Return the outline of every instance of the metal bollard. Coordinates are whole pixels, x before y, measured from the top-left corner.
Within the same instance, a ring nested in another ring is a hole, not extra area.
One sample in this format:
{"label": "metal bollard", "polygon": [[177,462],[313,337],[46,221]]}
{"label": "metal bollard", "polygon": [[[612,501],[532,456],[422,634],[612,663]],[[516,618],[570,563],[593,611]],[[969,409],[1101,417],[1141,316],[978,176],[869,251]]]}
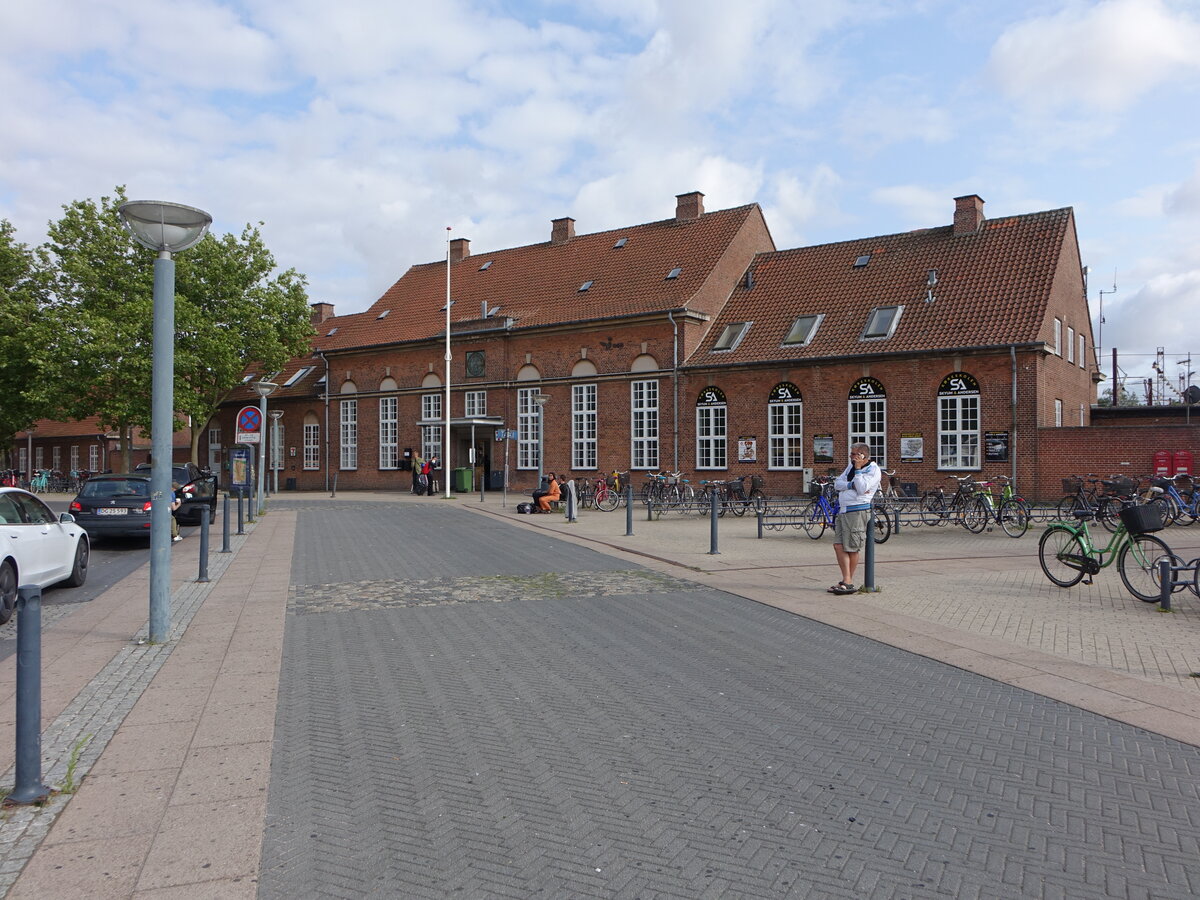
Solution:
{"label": "metal bollard", "polygon": [[256,489],[250,491],[246,499],[246,524],[254,523],[255,519],[257,502],[257,494]]}
{"label": "metal bollard", "polygon": [[241,536],[245,534],[243,526],[244,522],[244,513],[243,509],[244,499],[244,493],[242,488],[239,488],[237,498],[237,518],[238,526],[237,535]]}
{"label": "metal bollard", "polygon": [[8,803],[25,805],[41,802],[51,794],[51,788],[42,783],[41,762],[41,587],[26,585],[18,587],[17,656],[16,670],[15,777],[14,789],[7,799]]}
{"label": "metal bollard", "polygon": [[875,545],[874,523],[875,509],[873,503],[869,508],[864,557],[864,577],[863,590],[873,593],[876,589],[874,577]]}
{"label": "metal bollard", "polygon": [[1164,557],[1158,561],[1160,584],[1160,611],[1171,612],[1171,597],[1173,586],[1173,569],[1171,560]]}
{"label": "metal bollard", "polygon": [[206,510],[201,514],[200,531],[199,566],[197,583],[208,583],[208,555],[209,551],[210,513]]}
{"label": "metal bollard", "polygon": [[628,483],[625,487],[626,511],[626,536],[631,536],[634,534],[633,525],[633,493],[632,484]]}
{"label": "metal bollard", "polygon": [[575,483],[573,478],[566,483],[566,522],[573,523],[577,521],[576,508]]}
{"label": "metal bollard", "polygon": [[764,524],[765,504],[760,503],[756,514],[757,522],[757,539],[763,539]]}
{"label": "metal bollard", "polygon": [[710,514],[710,546],[709,555],[719,555],[718,544],[718,492],[714,490],[711,495]]}
{"label": "metal bollard", "polygon": [[230,498],[228,493],[225,493],[222,518],[222,547],[219,553],[232,553],[230,545]]}

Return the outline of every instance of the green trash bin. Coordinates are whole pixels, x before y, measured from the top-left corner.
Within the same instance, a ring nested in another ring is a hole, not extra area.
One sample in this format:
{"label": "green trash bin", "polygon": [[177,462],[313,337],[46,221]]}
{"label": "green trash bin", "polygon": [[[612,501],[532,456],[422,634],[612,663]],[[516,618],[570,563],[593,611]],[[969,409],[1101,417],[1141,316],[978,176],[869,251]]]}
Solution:
{"label": "green trash bin", "polygon": [[453,469],[452,487],[455,492],[471,492],[473,489],[473,469],[469,467]]}

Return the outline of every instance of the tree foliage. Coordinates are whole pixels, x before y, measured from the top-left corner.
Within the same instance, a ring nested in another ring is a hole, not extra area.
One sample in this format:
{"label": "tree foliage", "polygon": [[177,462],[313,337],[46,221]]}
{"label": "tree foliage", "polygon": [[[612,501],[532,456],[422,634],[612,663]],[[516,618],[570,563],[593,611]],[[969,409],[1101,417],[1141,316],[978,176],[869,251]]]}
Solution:
{"label": "tree foliage", "polygon": [[14,227],[6,220],[0,220],[0,440],[3,446],[9,446],[13,435],[48,413],[38,386],[44,382],[46,319],[41,314],[48,297],[49,277],[44,261],[38,254],[16,240]]}

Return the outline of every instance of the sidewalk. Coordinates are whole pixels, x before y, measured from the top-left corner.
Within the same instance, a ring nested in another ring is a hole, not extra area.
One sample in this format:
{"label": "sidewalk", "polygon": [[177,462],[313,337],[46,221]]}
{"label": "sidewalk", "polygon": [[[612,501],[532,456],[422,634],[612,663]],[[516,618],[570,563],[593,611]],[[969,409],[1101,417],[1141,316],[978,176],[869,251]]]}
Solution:
{"label": "sidewalk", "polygon": [[[583,511],[575,524],[560,516],[517,516],[518,496],[456,495],[451,501],[400,494],[344,494],[335,499],[323,494],[282,494],[275,508],[233,543],[234,554],[210,556],[210,585],[194,585],[198,540],[176,545],[173,569],[172,642],[155,648],[132,641],[147,620],[148,572],[141,570],[45,632],[43,643],[43,781],[60,788],[76,747],[75,794],[57,795],[43,808],[7,810],[0,825],[0,893],[12,897],[247,897],[256,896],[297,506],[363,502],[441,504],[552,534],[637,564],[798,614],[1199,746],[1200,684],[1188,674],[1200,668],[1200,602],[1190,593],[1177,594],[1171,616],[1127,596],[1115,570],[1102,571],[1093,586],[1062,590],[1049,585],[1037,566],[1036,530],[1019,540],[941,528],[906,529],[877,548],[876,593],[837,598],[824,591],[837,578],[829,534],[817,542],[794,530],[757,539],[755,519],[725,517],[718,522],[719,554],[710,554],[710,521],[670,516],[650,523],[636,507],[632,536],[625,535],[625,512]],[[0,668],[0,758],[12,784],[14,660]],[[1176,529],[1163,535],[1185,561],[1200,554],[1200,529]]]}

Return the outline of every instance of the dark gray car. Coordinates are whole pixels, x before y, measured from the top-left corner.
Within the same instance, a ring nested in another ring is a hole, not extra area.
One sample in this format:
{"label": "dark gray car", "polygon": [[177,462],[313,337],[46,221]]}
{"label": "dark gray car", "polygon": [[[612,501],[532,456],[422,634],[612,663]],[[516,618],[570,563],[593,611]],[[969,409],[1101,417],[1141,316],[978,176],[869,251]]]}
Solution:
{"label": "dark gray car", "polygon": [[[215,521],[217,504],[218,488],[217,476],[207,469],[202,469],[192,462],[173,464],[171,481],[180,485],[176,493],[182,504],[176,514],[177,520],[199,524],[203,515],[207,512],[210,524]],[[150,475],[151,465],[143,463],[134,468],[138,474]]]}

